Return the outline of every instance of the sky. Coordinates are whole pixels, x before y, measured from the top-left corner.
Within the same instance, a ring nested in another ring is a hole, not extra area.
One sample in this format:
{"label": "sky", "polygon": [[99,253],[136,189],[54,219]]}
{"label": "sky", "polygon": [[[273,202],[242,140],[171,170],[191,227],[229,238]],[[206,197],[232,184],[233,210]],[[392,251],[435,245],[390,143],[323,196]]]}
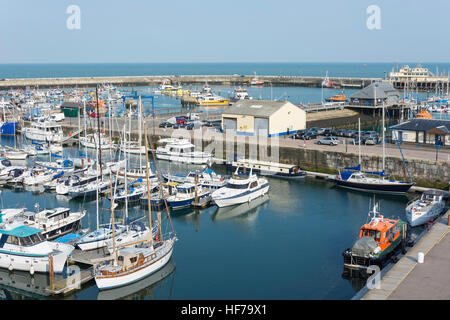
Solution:
{"label": "sky", "polygon": [[[168,1],[154,0],[89,0],[0,0],[0,63],[83,63],[178,62],[394,62],[399,61],[450,62],[450,44],[447,35],[450,25],[450,0],[347,0],[343,1],[329,0],[314,1],[296,0],[172,0]],[[73,12],[66,13],[70,5],[77,5],[80,10],[79,28],[71,29],[66,25],[74,26]],[[379,19],[373,20],[374,12],[367,13],[368,7],[374,5],[379,8]],[[366,26],[369,19],[373,28],[379,20],[378,28],[370,29]]]}

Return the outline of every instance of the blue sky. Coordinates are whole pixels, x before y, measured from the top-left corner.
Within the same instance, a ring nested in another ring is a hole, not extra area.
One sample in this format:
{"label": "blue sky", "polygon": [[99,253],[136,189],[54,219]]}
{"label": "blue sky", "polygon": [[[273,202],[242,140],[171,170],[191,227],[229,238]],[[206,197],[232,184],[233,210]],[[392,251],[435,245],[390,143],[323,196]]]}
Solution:
{"label": "blue sky", "polygon": [[[226,1],[204,0],[172,0],[168,1],[140,0],[119,1],[111,0],[44,0],[34,1],[16,0],[12,1],[0,0],[0,63],[165,62],[390,62],[403,61],[450,62],[450,44],[448,40],[450,1],[444,0],[377,0],[315,1],[293,0],[230,0]],[[378,5],[381,10],[381,30],[369,30],[366,26],[367,15],[366,10],[369,5]],[[81,30],[69,30],[65,24],[70,15],[65,12],[69,5],[78,5],[81,10]]]}

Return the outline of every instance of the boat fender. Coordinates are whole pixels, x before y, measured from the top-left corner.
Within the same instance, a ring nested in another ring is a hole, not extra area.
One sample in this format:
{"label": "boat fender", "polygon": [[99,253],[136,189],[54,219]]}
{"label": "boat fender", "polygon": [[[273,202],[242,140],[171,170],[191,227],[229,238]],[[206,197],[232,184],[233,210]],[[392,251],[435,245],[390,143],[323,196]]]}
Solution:
{"label": "boat fender", "polygon": [[33,266],[31,266],[29,271],[31,275],[34,275],[35,271]]}
{"label": "boat fender", "polygon": [[9,271],[13,271],[13,267],[11,263],[8,268]]}

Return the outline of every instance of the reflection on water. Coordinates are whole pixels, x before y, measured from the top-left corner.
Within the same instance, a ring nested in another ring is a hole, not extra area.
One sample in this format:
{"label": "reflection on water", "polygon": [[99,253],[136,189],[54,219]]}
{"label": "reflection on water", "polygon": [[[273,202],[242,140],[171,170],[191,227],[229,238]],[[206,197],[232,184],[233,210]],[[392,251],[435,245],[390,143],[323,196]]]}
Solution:
{"label": "reflection on water", "polygon": [[269,196],[270,195],[266,194],[249,202],[233,206],[219,208],[218,206],[212,217],[212,221],[217,221],[226,220],[230,219],[243,224],[250,226],[254,224],[257,218],[260,211],[263,207],[263,204],[269,201]]}
{"label": "reflection on water", "polygon": [[[149,298],[153,300],[155,297],[155,290],[165,286],[169,286],[169,295],[167,299],[171,298],[176,266],[171,258],[168,263],[158,271],[139,281],[123,287],[101,291],[98,292],[97,300],[114,300],[118,299],[131,300],[140,300]],[[171,273],[172,277],[168,278]]]}

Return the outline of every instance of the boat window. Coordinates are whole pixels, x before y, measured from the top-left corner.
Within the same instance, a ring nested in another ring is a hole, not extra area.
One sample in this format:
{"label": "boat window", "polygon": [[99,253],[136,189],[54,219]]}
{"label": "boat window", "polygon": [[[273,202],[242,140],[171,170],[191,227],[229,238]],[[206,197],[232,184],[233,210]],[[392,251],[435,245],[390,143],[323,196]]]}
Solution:
{"label": "boat window", "polygon": [[34,234],[29,237],[31,242],[33,242],[30,244],[35,244],[39,243],[43,241],[42,237],[39,236],[39,234]]}
{"label": "boat window", "polygon": [[228,183],[226,187],[232,189],[247,189],[249,185],[250,184],[238,184]]}
{"label": "boat window", "polygon": [[375,240],[378,241],[380,240],[381,236],[381,232],[379,231],[376,232]]}
{"label": "boat window", "polygon": [[137,261],[137,257],[131,257],[130,259],[130,263],[135,263]]}
{"label": "boat window", "polygon": [[19,245],[19,239],[17,237],[9,235],[7,240],[6,243],[15,245]]}
{"label": "boat window", "polygon": [[21,238],[20,239],[20,245],[24,246],[28,246],[32,244],[33,244],[30,238],[28,237],[23,237]]}
{"label": "boat window", "polygon": [[256,181],[255,181],[251,183],[250,188],[254,188],[258,186],[258,182]]}

